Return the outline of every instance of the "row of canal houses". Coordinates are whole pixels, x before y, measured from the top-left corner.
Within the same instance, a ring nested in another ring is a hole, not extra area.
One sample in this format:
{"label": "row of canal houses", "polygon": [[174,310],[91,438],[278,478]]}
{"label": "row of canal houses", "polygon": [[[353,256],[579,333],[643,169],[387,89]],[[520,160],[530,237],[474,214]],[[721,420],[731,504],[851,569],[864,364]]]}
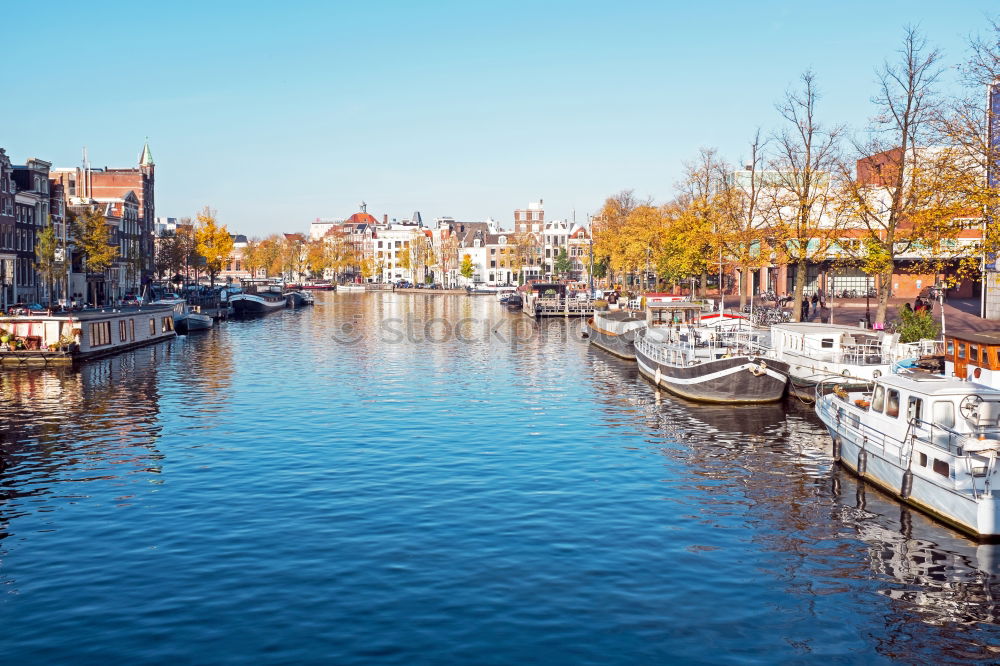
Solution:
{"label": "row of canal houses", "polygon": [[[568,279],[586,281],[589,277],[587,271],[591,240],[588,227],[569,220],[545,220],[544,200],[528,203],[526,208],[514,210],[513,229],[504,229],[501,223],[491,218],[481,221],[462,221],[449,217],[439,217],[427,225],[417,211],[410,218],[397,221],[384,216],[381,221],[366,211],[363,203],[360,211],[343,220],[318,218],[310,226],[310,240],[342,238],[352,245],[358,255],[370,261],[376,269],[368,281],[388,283],[401,280],[432,281],[448,287],[517,285],[519,271],[525,280],[552,278],[557,274]],[[414,243],[424,243],[433,262],[407,268],[405,258]],[[531,240],[529,247],[519,249],[524,259],[518,263],[514,258],[518,238]],[[555,262],[563,250],[566,254],[569,269],[561,272]],[[472,276],[463,276],[461,268],[467,257],[472,269]],[[361,276],[352,273],[347,278],[361,280]]]}
{"label": "row of canal houses", "polygon": [[[85,158],[81,167],[57,168],[48,161],[32,157],[19,164],[0,146],[0,312],[13,305],[53,301],[83,301],[91,288],[100,303],[116,301],[141,292],[141,286],[151,278],[153,270],[153,222],[155,214],[154,181],[156,168],[147,142],[140,152],[137,166],[122,168],[92,168]],[[74,245],[70,217],[97,210],[103,215],[109,227],[109,243],[118,247],[118,259],[103,273],[88,273],[85,258]],[[58,244],[55,255],[64,275],[51,285],[38,273],[36,251],[39,235],[48,224],[53,227]]]}

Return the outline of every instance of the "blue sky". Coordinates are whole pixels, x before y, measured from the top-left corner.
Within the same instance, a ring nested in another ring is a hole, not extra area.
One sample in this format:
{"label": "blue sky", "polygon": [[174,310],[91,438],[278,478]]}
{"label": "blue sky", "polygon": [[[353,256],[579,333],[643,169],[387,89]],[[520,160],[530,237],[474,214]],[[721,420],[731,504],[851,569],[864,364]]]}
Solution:
{"label": "blue sky", "polygon": [[871,111],[875,67],[898,47],[904,24],[916,22],[952,65],[962,61],[969,34],[986,29],[988,17],[1000,15],[996,1],[925,2],[556,2],[286,2],[61,2],[4,4],[4,66],[0,71],[0,143],[16,163],[35,156],[65,167],[78,164],[85,145],[94,166],[133,164],[147,134],[157,165],[157,215],[181,217],[210,204],[229,228],[253,235],[305,229],[314,217],[347,217],[365,199],[370,213],[403,219],[418,209],[426,221],[443,214],[470,221],[490,216],[510,224],[513,210],[544,197],[547,216],[587,218],[608,195],[627,187],[660,200],[669,198],[687,160],[702,146],[714,146],[736,163],[757,126],[770,132],[779,123],[773,105],[807,66],[815,69],[822,94],[821,119],[862,128]]}

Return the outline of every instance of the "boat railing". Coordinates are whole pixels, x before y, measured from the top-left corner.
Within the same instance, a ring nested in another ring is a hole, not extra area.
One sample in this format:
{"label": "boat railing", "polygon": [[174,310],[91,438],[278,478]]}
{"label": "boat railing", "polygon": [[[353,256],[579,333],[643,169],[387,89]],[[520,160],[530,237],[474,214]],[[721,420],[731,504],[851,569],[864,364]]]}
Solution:
{"label": "boat railing", "polygon": [[[837,404],[837,400],[829,399],[819,402],[819,409],[829,413],[836,410],[833,416],[842,425],[854,430],[868,442],[875,443],[884,448],[891,446],[895,449],[901,460],[904,459],[903,450],[909,438],[959,457],[965,455],[963,446],[972,439],[979,437],[987,439],[1000,439],[1000,426],[978,427],[975,433],[957,431],[950,427],[918,419],[911,419],[905,434],[900,438],[884,432],[866,423],[862,423],[859,414],[845,409]],[[841,397],[839,402],[847,402],[848,398]]]}
{"label": "boat railing", "polygon": [[923,339],[918,341],[909,343],[898,343],[896,347],[895,360],[924,357],[922,356],[939,356],[944,354],[944,340],[937,340]]}

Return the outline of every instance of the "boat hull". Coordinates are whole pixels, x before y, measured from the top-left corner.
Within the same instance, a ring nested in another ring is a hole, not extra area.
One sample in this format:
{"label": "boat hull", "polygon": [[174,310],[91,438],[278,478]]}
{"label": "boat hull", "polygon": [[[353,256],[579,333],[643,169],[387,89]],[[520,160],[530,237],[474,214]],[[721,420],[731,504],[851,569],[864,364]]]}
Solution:
{"label": "boat hull", "polygon": [[283,309],[286,305],[285,297],[271,298],[265,298],[258,295],[241,293],[231,296],[230,303],[236,316],[259,315],[265,314]]}
{"label": "boat hull", "polygon": [[636,361],[636,352],[634,343],[636,331],[631,329],[620,334],[607,331],[596,326],[593,319],[589,319],[586,325],[590,344],[602,350],[626,360]]}
{"label": "boat hull", "polygon": [[636,347],[635,354],[640,372],[658,386],[687,399],[703,402],[727,404],[774,403],[783,398],[787,385],[786,368],[779,362],[758,357],[740,356],[709,361],[685,367],[681,367],[663,363],[644,354],[640,348]]}
{"label": "boat hull", "polygon": [[189,313],[183,317],[175,320],[175,327],[177,331],[181,333],[211,329],[213,325],[213,319],[209,316],[196,313]]}
{"label": "boat hull", "polygon": [[290,291],[285,294],[288,304],[292,307],[300,307],[308,305],[312,305],[314,301],[311,295],[298,291]]}

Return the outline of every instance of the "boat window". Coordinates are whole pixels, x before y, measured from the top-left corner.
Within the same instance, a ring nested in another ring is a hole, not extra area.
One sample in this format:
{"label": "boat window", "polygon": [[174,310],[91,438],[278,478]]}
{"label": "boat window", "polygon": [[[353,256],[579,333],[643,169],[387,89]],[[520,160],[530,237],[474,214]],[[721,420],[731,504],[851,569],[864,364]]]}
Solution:
{"label": "boat window", "polygon": [[127,324],[126,320],[122,319],[123,320],[119,320],[119,338],[120,342],[125,342],[127,339]]}
{"label": "boat window", "polygon": [[958,358],[962,359],[966,358],[966,347],[965,343],[958,343]]}
{"label": "boat window", "polygon": [[898,417],[899,411],[900,396],[897,390],[890,389],[887,393],[887,403],[885,412],[886,416],[894,418]]}
{"label": "boat window", "polygon": [[872,403],[871,410],[874,412],[881,412],[885,407],[885,388],[881,386],[876,386],[875,391],[872,395]]}
{"label": "boat window", "polygon": [[949,465],[947,462],[935,459],[933,463],[933,471],[941,475],[946,477],[950,476],[950,470]]}
{"label": "boat window", "polygon": [[151,337],[156,335],[156,331],[155,318],[150,318],[149,321],[149,327]]}
{"label": "boat window", "polygon": [[978,362],[979,360],[978,345],[970,344],[969,347],[969,360],[972,362]]}
{"label": "boat window", "polygon": [[953,339],[949,338],[948,337],[946,345],[946,355],[951,357],[954,353],[954,343]]}
{"label": "boat window", "polygon": [[954,406],[952,402],[948,401],[935,401],[933,404],[933,424],[948,428],[953,428],[955,424]]}
{"label": "boat window", "polygon": [[920,422],[922,419],[922,399],[913,397],[912,396],[908,398],[907,411],[907,418],[908,422]]}
{"label": "boat window", "polygon": [[919,453],[918,464],[922,467],[926,467],[928,459],[926,453]]}
{"label": "boat window", "polygon": [[823,338],[821,341],[821,348],[834,348],[834,340],[831,338]]}
{"label": "boat window", "polygon": [[872,411],[882,412],[884,408],[885,391],[883,386],[879,385],[875,389],[870,407]]}
{"label": "boat window", "polygon": [[130,341],[135,341],[135,322],[134,318],[129,320],[129,337]]}

